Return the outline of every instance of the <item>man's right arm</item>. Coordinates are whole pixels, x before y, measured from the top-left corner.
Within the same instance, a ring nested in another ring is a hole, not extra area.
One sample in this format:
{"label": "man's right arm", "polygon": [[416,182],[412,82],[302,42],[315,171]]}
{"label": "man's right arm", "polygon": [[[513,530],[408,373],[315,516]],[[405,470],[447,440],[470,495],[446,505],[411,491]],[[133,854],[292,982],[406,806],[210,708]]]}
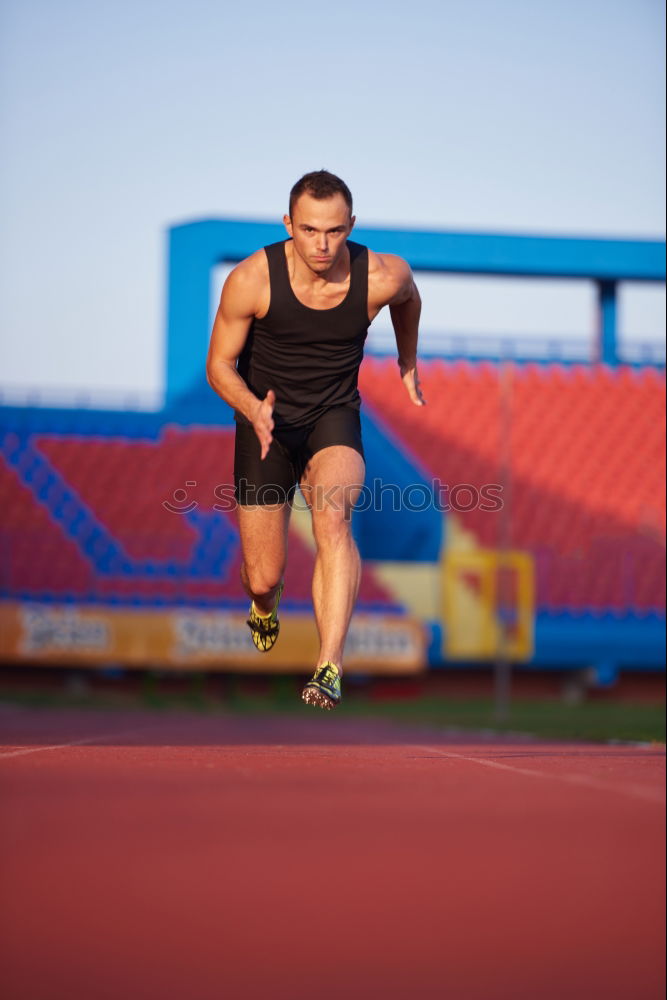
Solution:
{"label": "man's right arm", "polygon": [[264,400],[260,400],[248,387],[236,369],[237,360],[243,349],[254,317],[261,308],[263,281],[258,255],[253,255],[233,269],[224,285],[212,332],[206,366],[207,381],[219,396],[233,408],[242,414],[252,423],[262,448],[262,459],[267,454],[272,438],[273,423],[272,414],[275,397],[271,390]]}

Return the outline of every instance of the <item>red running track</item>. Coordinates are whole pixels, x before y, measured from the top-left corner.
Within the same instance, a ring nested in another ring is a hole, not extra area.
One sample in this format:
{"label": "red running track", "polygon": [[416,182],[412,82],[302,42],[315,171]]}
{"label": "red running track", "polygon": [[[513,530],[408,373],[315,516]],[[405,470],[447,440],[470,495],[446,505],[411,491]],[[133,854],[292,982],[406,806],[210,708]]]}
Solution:
{"label": "red running track", "polygon": [[0,924],[3,1000],[210,1000],[324,1000],[346,998],[485,1000],[656,1000],[664,995],[664,753],[662,748],[479,741],[327,715],[277,718],[1,709],[5,748],[0,751],[2,895]]}

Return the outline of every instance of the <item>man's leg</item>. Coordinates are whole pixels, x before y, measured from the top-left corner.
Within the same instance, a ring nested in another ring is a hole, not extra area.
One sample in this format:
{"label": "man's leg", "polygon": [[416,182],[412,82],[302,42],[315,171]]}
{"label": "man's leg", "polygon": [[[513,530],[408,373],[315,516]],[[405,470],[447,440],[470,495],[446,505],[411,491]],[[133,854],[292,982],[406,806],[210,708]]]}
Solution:
{"label": "man's leg", "polygon": [[252,599],[255,611],[262,615],[269,615],[274,607],[285,568],[287,552],[287,534],[290,511],[290,501],[296,477],[288,454],[275,438],[265,459],[261,460],[261,448],[253,427],[239,422],[236,428],[234,467],[234,475],[238,522],[242,552],[241,579],[247,594]]}
{"label": "man's leg", "polygon": [[359,587],[361,568],[360,556],[351,531],[352,507],[357,500],[364,480],[365,466],[362,456],[353,447],[334,445],[316,452],[306,467],[302,483],[302,491],[311,509],[313,530],[317,548],[312,589],[315,614],[320,640],[319,665],[331,660],[337,666],[342,676],[343,648]]}
{"label": "man's leg", "polygon": [[243,560],[241,567],[241,580],[248,596],[253,600],[255,608],[260,614],[268,614],[272,611],[285,570],[287,554],[287,538],[290,509],[289,503],[245,506],[239,505],[237,509]]}

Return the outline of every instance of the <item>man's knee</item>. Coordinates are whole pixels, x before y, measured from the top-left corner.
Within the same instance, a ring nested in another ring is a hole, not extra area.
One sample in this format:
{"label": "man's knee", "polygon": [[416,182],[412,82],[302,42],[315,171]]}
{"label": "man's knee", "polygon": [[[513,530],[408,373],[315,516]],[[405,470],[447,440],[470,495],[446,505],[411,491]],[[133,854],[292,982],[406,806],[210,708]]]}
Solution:
{"label": "man's knee", "polygon": [[355,483],[329,485],[328,487],[319,483],[309,491],[309,505],[313,514],[313,520],[320,516],[323,523],[335,522],[338,517],[349,524],[353,510],[361,495],[362,485]]}
{"label": "man's knee", "polygon": [[252,593],[258,597],[264,596],[269,594],[278,587],[283,575],[283,567],[268,567],[257,564],[254,565],[244,562],[241,567],[241,576],[242,580]]}
{"label": "man's knee", "polygon": [[351,529],[350,510],[344,506],[338,509],[331,507],[325,507],[319,510],[313,509],[312,521],[313,525],[313,533],[318,547],[325,545],[335,545],[348,540],[351,536]]}

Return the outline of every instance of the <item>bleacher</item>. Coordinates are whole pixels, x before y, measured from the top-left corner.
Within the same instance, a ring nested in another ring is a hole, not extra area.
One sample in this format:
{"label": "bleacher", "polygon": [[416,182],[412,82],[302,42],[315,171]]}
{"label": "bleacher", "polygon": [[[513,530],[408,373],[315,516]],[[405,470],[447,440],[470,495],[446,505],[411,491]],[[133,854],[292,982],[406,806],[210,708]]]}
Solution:
{"label": "bleacher", "polygon": [[[665,379],[658,370],[599,366],[513,365],[505,418],[501,369],[496,363],[430,360],[420,364],[427,408],[416,410],[396,387],[395,361],[369,356],[362,367],[360,383],[364,400],[375,421],[425,475],[448,485],[505,485],[509,506],[511,545],[533,553],[537,571],[537,608],[553,611],[663,612],[665,607],[664,440]],[[216,602],[246,603],[237,577],[240,558],[238,536],[230,505],[233,429],[164,424],[154,437],[99,434],[82,412],[77,433],[5,430],[1,440],[0,482],[3,498],[2,596],[30,599],[212,604]],[[313,552],[298,532],[291,530],[288,600],[309,607]],[[475,508],[453,512],[480,545],[495,549],[502,544],[500,514]],[[362,581],[361,606],[395,606],[395,601],[368,568]],[[505,483],[504,461],[509,463],[509,483]]]}
{"label": "bleacher", "polygon": [[[427,359],[420,363],[427,408],[415,409],[399,386],[395,359],[368,355],[359,379],[364,402],[367,476],[402,484],[440,482],[468,505],[469,487],[503,486],[506,512],[462,509],[417,513],[370,510],[355,517],[364,565],[357,612],[367,616],[375,644],[390,618],[427,629],[427,663],[443,666],[439,563],[456,533],[470,549],[497,551],[504,547],[530,554],[535,570],[535,650],[531,660],[537,667],[617,657],[622,663],[659,666],[665,613],[664,372],[654,367],[501,363]],[[151,414],[0,408],[0,488],[4,515],[0,536],[0,608],[60,607],[232,614],[242,624],[248,603],[239,581],[240,545],[231,499],[233,430],[226,407],[204,386],[177,419],[173,408]],[[284,613],[302,616],[300,628],[312,628],[311,582],[314,556],[307,515],[291,524]]]}
{"label": "bleacher", "polygon": [[[0,567],[0,596],[5,600],[189,606],[246,608],[248,602],[239,581],[240,551],[238,532],[231,507],[233,432],[229,429],[165,424],[154,437],[103,435],[85,412],[79,414],[78,432],[49,432],[47,425],[40,431],[38,414],[31,414],[32,431],[21,433],[6,428],[0,438],[0,487],[4,513],[2,533],[3,558]],[[285,608],[309,608],[314,554],[302,536],[292,527],[289,537],[288,589]],[[359,609],[396,609],[396,603],[368,568],[364,569],[360,590]]]}
{"label": "bleacher", "polygon": [[[348,643],[357,651],[356,669],[399,670],[448,665],[458,625],[473,641],[483,628],[493,641],[476,649],[489,662],[509,628],[530,619],[519,659],[534,666],[597,663],[610,677],[618,665],[664,668],[665,577],[665,355],[641,349],[631,357],[618,332],[618,283],[629,281],[664,283],[664,242],[652,240],[608,240],[504,234],[355,229],[359,241],[403,255],[418,272],[593,280],[598,299],[598,336],[571,346],[562,337],[532,346],[506,336],[496,345],[465,337],[431,344],[419,364],[427,408],[415,409],[399,384],[393,343],[388,357],[374,355],[374,330],[360,375],[368,484],[387,483],[404,496],[413,485],[428,492],[436,479],[452,509],[362,508],[353,520],[364,567],[356,616]],[[37,405],[0,405],[0,483],[4,516],[0,531],[0,622],[10,629],[9,654],[22,658],[26,631],[23,607],[53,608],[53,656],[68,655],[87,635],[111,637],[95,649],[99,659],[193,665],[208,651],[207,665],[236,664],[249,642],[244,620],[248,602],[239,581],[240,545],[231,498],[233,427],[231,412],[205,384],[202,368],[210,331],[210,274],[217,263],[239,260],[256,248],[284,237],[280,226],[244,220],[206,219],[174,226],[169,232],[166,374],[162,410],[99,410]],[[284,608],[287,620],[279,669],[293,669],[299,657],[308,664],[316,641],[310,593],[314,554],[307,514],[292,517]],[[514,560],[516,607],[507,607],[493,585],[485,591],[475,570],[509,576],[504,553]],[[457,595],[462,614],[447,609],[449,571],[462,573]],[[485,510],[477,500],[489,486],[504,508]],[[58,631],[64,619],[69,645],[60,649]],[[102,609],[91,626],[90,608]]]}
{"label": "bleacher", "polygon": [[[530,552],[536,561],[537,608],[557,612],[664,613],[665,603],[665,463],[664,444],[665,376],[654,368],[642,368],[546,364],[511,365],[509,377],[498,364],[429,360],[421,363],[420,372],[427,408],[417,409],[397,390],[394,359],[368,358],[363,366],[360,382],[363,397],[377,419],[428,475],[446,485],[469,484],[479,490],[486,484],[504,484],[509,511],[509,538],[503,539],[503,520],[497,511],[461,510],[455,514],[481,547],[498,548],[505,544]],[[462,491],[463,506],[471,494]]]}

